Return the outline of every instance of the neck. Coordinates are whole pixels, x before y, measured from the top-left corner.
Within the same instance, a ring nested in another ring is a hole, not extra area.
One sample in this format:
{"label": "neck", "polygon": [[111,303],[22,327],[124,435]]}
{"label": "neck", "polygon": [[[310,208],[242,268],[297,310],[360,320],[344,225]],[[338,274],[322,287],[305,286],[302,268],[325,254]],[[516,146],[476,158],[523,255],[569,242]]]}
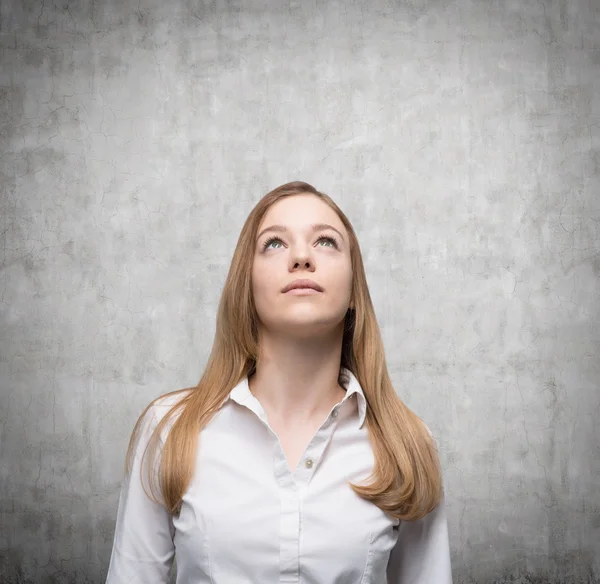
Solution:
{"label": "neck", "polygon": [[342,399],[346,392],[338,383],[341,358],[342,330],[329,335],[313,339],[296,339],[261,333],[259,345],[260,349],[256,372],[249,380],[249,387],[254,396],[258,399],[270,418],[274,417],[282,423],[294,425],[303,423],[325,415],[337,403]]}

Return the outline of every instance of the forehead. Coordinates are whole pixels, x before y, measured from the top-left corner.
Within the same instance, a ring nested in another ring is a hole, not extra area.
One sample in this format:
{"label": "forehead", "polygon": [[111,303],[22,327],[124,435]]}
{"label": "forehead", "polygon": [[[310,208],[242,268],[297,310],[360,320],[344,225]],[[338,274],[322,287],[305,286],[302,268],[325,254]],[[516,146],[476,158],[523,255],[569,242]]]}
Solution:
{"label": "forehead", "polygon": [[318,197],[312,194],[302,194],[284,197],[275,203],[268,209],[259,226],[259,230],[264,227],[275,223],[293,227],[302,227],[312,223],[328,223],[345,233],[344,225],[335,211]]}

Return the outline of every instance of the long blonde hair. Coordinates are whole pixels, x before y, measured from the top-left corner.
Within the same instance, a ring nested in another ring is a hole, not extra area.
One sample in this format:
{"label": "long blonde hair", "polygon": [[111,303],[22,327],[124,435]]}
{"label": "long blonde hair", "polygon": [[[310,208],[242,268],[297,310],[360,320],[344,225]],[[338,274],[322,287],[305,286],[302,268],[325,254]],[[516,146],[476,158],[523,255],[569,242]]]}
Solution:
{"label": "long blonde hair", "polygon": [[257,315],[251,291],[251,275],[257,230],[268,208],[283,197],[309,193],[317,196],[337,212],[348,233],[353,274],[352,293],[354,307],[347,312],[342,345],[341,368],[346,368],[354,374],[363,389],[367,403],[366,423],[374,455],[374,467],[368,484],[349,486],[362,498],[373,503],[394,518],[411,521],[421,518],[438,505],[443,493],[441,469],[436,445],[426,425],[400,399],[393,388],[387,368],[383,343],[369,292],[358,240],[348,218],[330,197],[304,182],[297,181],[282,185],[268,193],[253,208],[242,228],[219,303],[213,345],[204,373],[196,386],[173,391],[156,398],[144,409],[133,429],[126,454],[125,473],[131,472],[131,461],[140,428],[147,411],[156,401],[168,396],[178,396],[176,402],[159,421],[149,438],[144,454],[154,460],[163,430],[170,421],[170,429],[162,447],[159,466],[149,465],[150,489],[153,501],[157,502],[154,479],[158,478],[163,504],[170,514],[178,514],[183,496],[193,476],[198,436],[224,402],[232,388],[255,370],[258,357],[257,336]]}

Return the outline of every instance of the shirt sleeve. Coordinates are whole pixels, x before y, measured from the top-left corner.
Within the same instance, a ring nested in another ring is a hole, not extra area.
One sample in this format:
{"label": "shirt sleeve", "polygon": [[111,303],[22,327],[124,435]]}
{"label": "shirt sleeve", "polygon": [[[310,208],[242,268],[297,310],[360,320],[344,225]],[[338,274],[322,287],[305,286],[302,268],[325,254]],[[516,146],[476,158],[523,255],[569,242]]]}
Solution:
{"label": "shirt sleeve", "polygon": [[[147,411],[141,426],[130,473],[124,477],[120,493],[112,552],[107,575],[106,584],[167,584],[175,553],[173,538],[175,533],[172,518],[165,508],[151,500],[145,493],[141,483],[140,470],[141,459],[150,436],[157,423],[153,406]],[[149,493],[150,491],[146,475],[149,456],[144,457],[144,485]],[[162,498],[157,494],[162,503]]]}
{"label": "shirt sleeve", "polygon": [[414,521],[399,521],[397,542],[391,552],[387,572],[387,584],[452,584],[452,578],[448,531],[444,497],[437,507],[420,520]]}
{"label": "shirt sleeve", "polygon": [[[443,493],[438,506],[418,521],[400,521],[398,528],[398,536],[397,541],[391,552],[387,570],[387,584],[452,584],[451,561],[445,499],[445,493]],[[433,437],[431,430],[426,426],[429,433]]]}

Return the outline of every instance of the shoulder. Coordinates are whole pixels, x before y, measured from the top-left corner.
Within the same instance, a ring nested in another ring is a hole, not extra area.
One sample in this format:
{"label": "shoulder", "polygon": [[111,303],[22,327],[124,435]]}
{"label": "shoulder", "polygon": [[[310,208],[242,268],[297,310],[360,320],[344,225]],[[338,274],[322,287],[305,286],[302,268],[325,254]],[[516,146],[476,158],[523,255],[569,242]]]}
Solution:
{"label": "shoulder", "polygon": [[173,391],[159,396],[152,401],[150,408],[156,416],[160,418],[164,415],[175,405],[179,403],[192,392],[192,389],[188,388],[186,389]]}
{"label": "shoulder", "polygon": [[430,440],[430,442],[437,451],[438,447],[438,443],[437,440],[429,426],[420,418],[419,419],[423,427],[426,431],[426,433],[425,438]]}
{"label": "shoulder", "polygon": [[[143,422],[146,432],[153,431],[156,427],[175,405],[181,402],[185,397],[191,393],[192,389],[184,389],[161,395],[150,402],[144,417]],[[181,410],[177,410],[168,420],[161,432],[161,439],[164,441],[168,432],[174,423]]]}
{"label": "shoulder", "polygon": [[429,435],[433,440],[434,438],[434,436],[431,430],[427,424],[421,420],[424,427],[427,431]]}

